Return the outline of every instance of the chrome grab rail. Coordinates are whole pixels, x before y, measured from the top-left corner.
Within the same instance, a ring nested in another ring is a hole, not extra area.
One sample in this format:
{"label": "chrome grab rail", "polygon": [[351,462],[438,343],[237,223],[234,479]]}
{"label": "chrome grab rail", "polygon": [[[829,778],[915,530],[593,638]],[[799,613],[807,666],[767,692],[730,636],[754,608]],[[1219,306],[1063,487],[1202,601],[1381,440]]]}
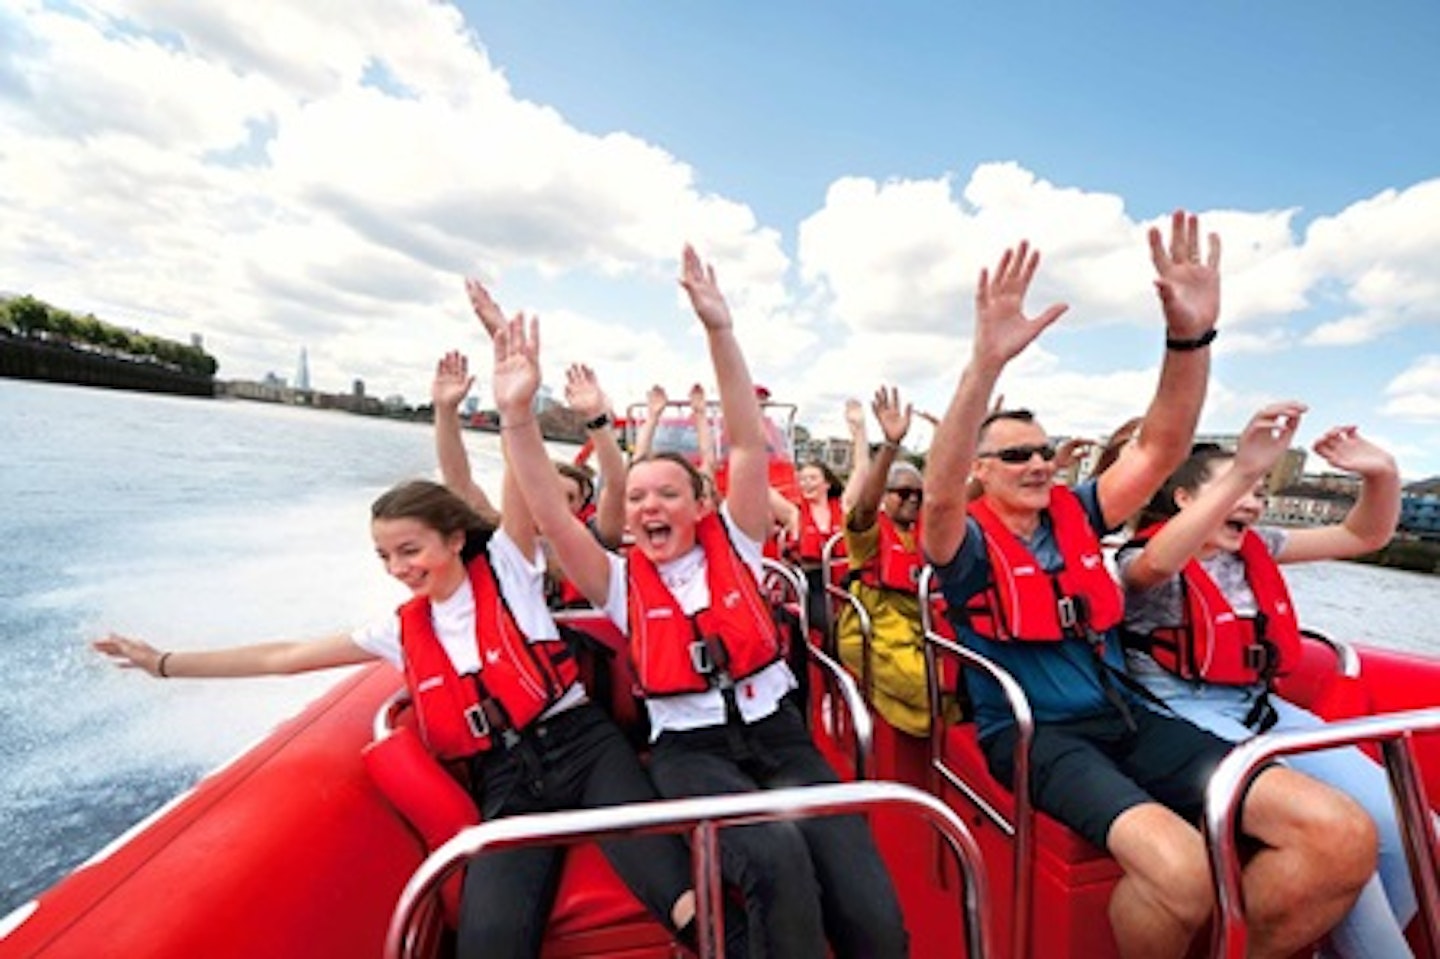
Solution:
{"label": "chrome grab rail", "polygon": [[[822,546],[820,563],[825,594],[829,598],[849,597],[848,591],[840,589],[833,581],[833,571],[836,561],[834,554],[837,547],[844,539],[843,529],[830,535]],[[826,615],[826,621],[822,626],[822,635],[827,639],[826,651],[838,659],[838,637],[837,633],[838,621],[835,610],[830,602],[826,602],[823,607]],[[870,687],[867,680],[864,685],[868,697]],[[866,661],[868,666],[868,646],[866,652]]]}
{"label": "chrome grab rail", "polygon": [[920,605],[920,611],[922,632],[927,633],[935,632],[933,617],[933,602],[931,594],[934,572],[933,566],[927,563],[921,569],[917,583],[917,593],[921,600]]}
{"label": "chrome grab rail", "polygon": [[1332,722],[1315,729],[1263,734],[1236,746],[1218,766],[1207,788],[1204,825],[1219,909],[1212,956],[1242,957],[1247,947],[1248,929],[1243,913],[1243,901],[1236,849],[1235,826],[1243,796],[1263,767],[1276,757],[1372,741],[1380,743],[1396,804],[1420,908],[1421,921],[1431,943],[1440,943],[1440,885],[1435,856],[1436,832],[1414,750],[1413,737],[1416,732],[1440,732],[1440,707]]}
{"label": "chrome grab rail", "polygon": [[801,633],[807,643],[810,627],[807,602],[808,596],[808,586],[803,575],[787,563],[767,557],[761,556],[762,577],[777,576],[791,595],[791,601],[795,604]]}
{"label": "chrome grab rail", "polygon": [[[822,550],[822,566],[826,574],[825,583],[827,595],[846,602],[857,616],[861,639],[860,686],[866,702],[871,700],[873,693],[873,620],[861,601],[847,589],[843,589],[830,581],[830,572],[834,563],[833,552],[836,545],[843,540],[844,534],[842,530],[828,538]],[[827,603],[826,610],[831,619],[827,633],[830,644],[829,650],[834,657],[839,658],[839,620],[831,605]]]}
{"label": "chrome grab rail", "polygon": [[[930,745],[932,773],[966,796],[991,822],[1012,839],[1012,886],[1013,907],[1011,956],[1021,959],[1028,956],[1030,933],[1034,868],[1034,814],[1030,791],[1030,748],[1034,735],[1033,714],[1023,689],[1008,672],[982,655],[932,631],[930,586],[933,578],[928,564],[922,571],[919,582],[922,615],[925,625],[925,655],[931,726]],[[999,684],[1014,716],[1017,736],[1013,752],[1013,781],[1011,790],[1014,806],[1013,823],[947,765],[944,759],[944,711],[941,703],[940,674],[938,656],[941,652],[956,656],[968,666],[982,670]]]}
{"label": "chrome grab rail", "polygon": [[924,816],[949,844],[963,875],[960,913],[969,957],[991,956],[988,882],[981,851],[960,817],[939,799],[908,786],[884,781],[800,787],[728,795],[657,801],[610,807],[505,817],[465,829],[426,858],[403,888],[387,931],[384,950],[385,959],[407,958],[424,938],[416,922],[417,916],[435,913],[425,907],[451,873],[480,852],[530,845],[571,844],[589,840],[692,831],[699,948],[701,959],[723,956],[723,916],[718,906],[721,894],[716,834],[719,828],[789,820],[811,816],[864,812],[882,807],[899,807]]}
{"label": "chrome grab rail", "polygon": [[372,722],[372,740],[378,742],[386,738],[393,732],[399,714],[411,706],[412,699],[407,686],[403,686],[381,703]]}
{"label": "chrome grab rail", "polygon": [[[864,697],[868,702],[871,698],[873,687],[872,646],[873,640],[873,622],[868,611],[858,597],[831,584],[826,584],[827,593],[833,597],[845,601],[855,616],[861,635],[861,669],[860,686]],[[838,628],[839,620],[837,616],[835,630],[831,635],[827,650],[835,657],[840,657]]]}
{"label": "chrome grab rail", "polygon": [[874,767],[874,746],[873,719],[854,679],[845,668],[830,655],[808,642],[809,629],[806,608],[807,587],[803,575],[787,564],[766,557],[761,559],[765,574],[779,576],[793,594],[799,613],[801,631],[807,655],[819,665],[836,687],[850,717],[855,737],[855,776],[861,779],[867,779]]}
{"label": "chrome grab rail", "polygon": [[1362,670],[1362,663],[1358,651],[1349,643],[1329,636],[1318,631],[1302,628],[1301,633],[1304,638],[1312,639],[1328,648],[1336,656],[1338,673],[1342,678],[1354,679],[1360,677]]}

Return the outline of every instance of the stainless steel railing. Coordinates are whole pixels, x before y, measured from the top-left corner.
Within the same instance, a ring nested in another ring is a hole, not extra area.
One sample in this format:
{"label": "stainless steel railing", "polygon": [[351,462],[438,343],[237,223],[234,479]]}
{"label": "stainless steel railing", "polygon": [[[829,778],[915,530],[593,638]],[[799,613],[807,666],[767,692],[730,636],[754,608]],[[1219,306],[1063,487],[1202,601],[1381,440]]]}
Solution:
{"label": "stainless steel railing", "polygon": [[430,855],[404,887],[388,927],[384,954],[387,959],[408,959],[426,938],[418,919],[434,916],[433,897],[449,875],[479,853],[529,845],[552,845],[637,835],[692,831],[700,956],[709,959],[723,955],[723,916],[719,908],[721,883],[716,833],[724,828],[825,815],[866,812],[888,807],[909,811],[926,819],[942,836],[958,862],[963,880],[958,891],[959,930],[971,959],[991,955],[988,881],[979,848],[960,817],[939,799],[912,787],[890,782],[857,782],[645,803],[502,818],[464,830]]}
{"label": "stainless steel railing", "polygon": [[1414,734],[1440,732],[1440,707],[1333,722],[1316,729],[1265,734],[1237,746],[1220,764],[1208,785],[1204,823],[1219,909],[1212,955],[1229,959],[1245,955],[1248,939],[1237,850],[1235,826],[1246,790],[1265,766],[1277,757],[1366,742],[1379,742],[1394,796],[1420,907],[1420,918],[1431,943],[1440,943],[1440,879],[1435,861],[1436,831],[1414,749]]}
{"label": "stainless steel railing", "polygon": [[802,574],[790,565],[764,557],[762,563],[765,574],[780,579],[798,611],[801,635],[809,658],[821,668],[827,678],[832,693],[837,694],[850,718],[849,726],[855,739],[854,774],[857,779],[868,779],[874,769],[874,739],[873,720],[865,701],[853,677],[837,660],[808,641],[809,625],[806,604],[808,587]]}

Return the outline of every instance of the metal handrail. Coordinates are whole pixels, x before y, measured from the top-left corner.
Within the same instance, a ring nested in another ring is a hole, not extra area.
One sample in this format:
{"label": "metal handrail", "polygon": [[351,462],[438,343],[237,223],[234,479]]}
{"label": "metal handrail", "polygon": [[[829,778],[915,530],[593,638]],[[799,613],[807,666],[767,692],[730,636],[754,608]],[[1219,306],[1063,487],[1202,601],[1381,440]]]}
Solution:
{"label": "metal handrail", "polygon": [[1440,731],[1440,707],[1336,721],[1314,729],[1264,734],[1236,746],[1218,766],[1207,788],[1204,824],[1220,916],[1216,924],[1212,956],[1242,957],[1247,947],[1248,928],[1244,917],[1235,825],[1244,796],[1257,775],[1276,757],[1366,742],[1379,742],[1396,803],[1425,931],[1431,943],[1440,943],[1440,885],[1435,856],[1436,832],[1414,748],[1413,734]]}
{"label": "metal handrail", "polygon": [[[849,592],[827,583],[826,588],[828,594],[846,602],[855,616],[861,638],[861,675],[860,686],[865,699],[869,702],[873,689],[873,667],[872,662],[873,622],[869,612],[859,598]],[[839,656],[838,616],[835,631],[832,636],[829,651],[835,656]]]}
{"label": "metal handrail", "polygon": [[571,844],[589,840],[692,831],[699,948],[702,959],[723,955],[723,920],[719,904],[720,876],[715,834],[716,829],[826,815],[862,812],[893,805],[923,815],[947,842],[960,867],[962,876],[960,910],[968,956],[991,956],[988,881],[981,851],[959,815],[938,799],[910,786],[885,781],[798,787],[739,794],[646,802],[601,808],[505,817],[463,830],[426,858],[404,887],[387,930],[384,955],[389,959],[409,957],[423,938],[416,921],[446,878],[466,861],[485,851],[537,845]]}
{"label": "metal handrail", "polygon": [[809,627],[806,608],[807,586],[803,576],[788,564],[762,556],[762,567],[765,573],[779,576],[792,592],[798,612],[802,637],[808,656],[818,663],[836,687],[851,719],[850,724],[855,736],[855,774],[857,778],[867,778],[874,767],[874,745],[873,722],[864,698],[850,673],[831,656],[808,641]]}
{"label": "metal handrail", "polygon": [[779,560],[761,556],[762,574],[778,576],[791,592],[791,600],[795,605],[801,633],[808,645],[810,626],[808,612],[808,586],[802,574],[790,565]]}
{"label": "metal handrail", "polygon": [[408,687],[403,686],[381,703],[372,722],[372,740],[377,743],[386,738],[394,731],[399,714],[411,705],[412,699]]}
{"label": "metal handrail", "polygon": [[1338,673],[1342,678],[1354,679],[1360,677],[1362,670],[1362,662],[1358,651],[1349,643],[1329,636],[1316,630],[1301,628],[1301,636],[1314,640],[1328,648],[1336,656]]}
{"label": "metal handrail", "polygon": [[[820,564],[822,579],[827,597],[833,597],[837,595],[832,575],[836,560],[834,554],[836,549],[844,540],[844,529],[831,533],[822,546]],[[826,621],[823,625],[822,635],[827,639],[827,651],[833,656],[838,656],[838,637],[836,631],[838,627],[838,620],[831,603],[827,602],[823,605]],[[868,696],[869,685],[867,681],[865,688]]]}
{"label": "metal handrail", "polygon": [[[924,633],[926,670],[931,726],[930,747],[932,772],[969,799],[991,822],[1012,839],[1012,883],[1013,911],[1011,955],[1019,959],[1028,957],[1034,869],[1034,814],[1030,790],[1030,748],[1034,735],[1034,719],[1027,697],[1018,683],[1007,671],[984,656],[927,628]],[[945,720],[941,697],[938,656],[940,652],[956,656],[969,666],[982,670],[999,684],[1014,717],[1016,737],[1013,753],[1013,821],[1009,820],[973,787],[947,765],[944,758]],[[930,606],[931,569],[928,565],[921,573],[919,584],[923,622],[933,625],[929,612]]]}

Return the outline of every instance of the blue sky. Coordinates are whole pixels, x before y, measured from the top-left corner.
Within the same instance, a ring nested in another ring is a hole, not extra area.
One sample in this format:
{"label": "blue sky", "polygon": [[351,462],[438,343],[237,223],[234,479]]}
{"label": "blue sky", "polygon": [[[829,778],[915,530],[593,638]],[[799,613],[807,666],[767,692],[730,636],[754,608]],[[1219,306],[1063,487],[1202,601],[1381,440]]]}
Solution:
{"label": "blue sky", "polygon": [[674,284],[679,245],[689,238],[716,264],[758,379],[800,404],[802,422],[838,433],[842,400],[893,382],[925,409],[942,408],[968,354],[974,275],[1024,235],[1046,252],[1031,307],[1062,298],[1072,311],[1007,373],[1001,388],[1057,432],[1101,434],[1146,405],[1162,351],[1143,232],[1178,205],[1194,210],[1224,238],[1224,312],[1204,430],[1234,430],[1264,401],[1294,396],[1312,406],[1301,439],[1350,422],[1395,451],[1407,477],[1440,474],[1440,70],[1440,5],[1405,1],[1370,10],[1348,3],[691,4],[350,2],[344,4],[0,1],[0,287],[173,336],[200,332],[230,378],[291,373],[306,346],[316,386],[343,391],[359,375],[373,392],[423,399],[435,356],[451,346],[469,350],[484,378],[486,348],[468,317],[458,274],[482,275],[503,305],[541,313],[550,382],[569,361],[592,362],[620,406],[658,380],[675,396],[708,375],[701,342]]}

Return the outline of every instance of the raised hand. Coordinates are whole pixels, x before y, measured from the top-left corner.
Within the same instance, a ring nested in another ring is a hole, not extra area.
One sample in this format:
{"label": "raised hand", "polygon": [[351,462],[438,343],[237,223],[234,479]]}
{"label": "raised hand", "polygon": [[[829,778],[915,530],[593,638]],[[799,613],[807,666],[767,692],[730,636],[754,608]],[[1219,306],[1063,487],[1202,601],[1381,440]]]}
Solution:
{"label": "raised hand", "polygon": [[1242,432],[1236,449],[1234,468],[1250,476],[1259,477],[1273,467],[1290,447],[1307,407],[1297,401],[1283,401],[1265,406],[1253,416]]}
{"label": "raised hand", "polygon": [[582,364],[572,364],[566,372],[565,399],[568,406],[589,420],[608,412],[610,408],[610,401],[600,386],[596,375],[590,367]]}
{"label": "raised hand", "polygon": [[1201,263],[1201,255],[1198,217],[1181,210],[1173,212],[1169,249],[1165,247],[1160,229],[1153,226],[1148,233],[1151,254],[1157,275],[1155,283],[1162,303],[1169,334],[1174,338],[1194,339],[1210,331],[1218,321],[1220,298],[1219,270],[1221,247],[1218,234],[1208,234],[1208,251],[1205,262]]}
{"label": "raised hand", "polygon": [[708,411],[708,402],[704,387],[697,382],[690,389],[688,396],[692,414],[696,416],[705,416]]}
{"label": "raised hand", "polygon": [[468,371],[468,361],[465,355],[457,351],[449,351],[437,362],[435,375],[432,383],[431,396],[435,408],[457,409],[473,386],[474,378]]}
{"label": "raised hand", "polygon": [[647,411],[651,420],[658,418],[663,412],[669,401],[665,390],[659,384],[651,386],[646,394]]}
{"label": "raised hand", "polygon": [[844,417],[849,431],[853,434],[859,433],[863,434],[866,425],[864,407],[858,399],[850,398],[845,401],[844,410]]}
{"label": "raised hand", "polygon": [[126,637],[110,632],[103,638],[92,642],[92,648],[101,653],[109,656],[116,665],[122,668],[139,668],[153,676],[158,676],[159,663],[162,653],[151,645],[141,640]]}
{"label": "raised hand", "polygon": [[488,291],[477,279],[466,277],[465,282],[466,291],[476,315],[489,336],[494,337],[506,324],[505,316]]}
{"label": "raised hand", "polygon": [[707,330],[715,331],[733,328],[733,321],[727,304],[717,284],[713,266],[703,264],[692,246],[687,244],[684,249],[680,282],[690,297],[693,309]]}
{"label": "raised hand", "polygon": [[529,411],[541,381],[539,358],[539,327],[537,318],[530,318],[528,323],[523,313],[518,313],[496,331],[494,339],[494,370],[492,388],[497,408],[503,413],[516,415]]}
{"label": "raised hand", "polygon": [[1061,442],[1056,449],[1055,465],[1057,470],[1067,468],[1072,465],[1089,450],[1097,445],[1096,440],[1080,437],[1074,437]]}
{"label": "raised hand", "polygon": [[1359,434],[1356,426],[1341,426],[1330,429],[1313,444],[1312,449],[1333,467],[1366,476],[1397,472],[1398,468],[1391,454]]}
{"label": "raised hand", "polygon": [[1023,301],[1039,264],[1040,252],[1029,249],[1028,241],[1022,241],[1017,249],[1006,249],[992,274],[988,269],[982,269],[977,283],[975,331],[973,349],[976,359],[1002,365],[1017,355],[1068,309],[1068,304],[1053,304],[1037,317],[1026,317],[1023,312]]}
{"label": "raised hand", "polygon": [[882,386],[876,390],[871,408],[887,442],[898,445],[907,435],[911,420],[912,408],[907,402],[902,408],[897,388],[892,387],[888,389]]}

